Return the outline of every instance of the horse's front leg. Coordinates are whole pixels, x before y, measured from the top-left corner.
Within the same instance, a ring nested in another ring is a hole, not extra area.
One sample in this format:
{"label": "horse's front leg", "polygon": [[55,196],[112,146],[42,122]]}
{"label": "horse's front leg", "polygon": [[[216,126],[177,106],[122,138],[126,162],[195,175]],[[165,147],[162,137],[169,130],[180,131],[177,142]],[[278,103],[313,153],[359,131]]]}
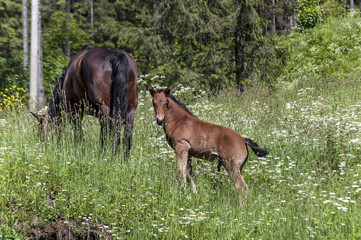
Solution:
{"label": "horse's front leg", "polygon": [[176,143],[174,147],[177,159],[178,172],[180,179],[180,187],[183,189],[187,188],[186,187],[187,170],[188,152],[190,148],[190,144],[185,141],[181,141],[181,142]]}

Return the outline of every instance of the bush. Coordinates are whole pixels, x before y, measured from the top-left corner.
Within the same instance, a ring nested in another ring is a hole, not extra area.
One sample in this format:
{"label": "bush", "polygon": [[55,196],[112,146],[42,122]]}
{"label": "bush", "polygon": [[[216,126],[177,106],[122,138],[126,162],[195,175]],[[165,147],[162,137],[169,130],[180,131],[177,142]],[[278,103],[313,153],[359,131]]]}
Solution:
{"label": "bush", "polygon": [[10,86],[12,87],[6,88],[0,92],[0,112],[2,112],[6,110],[13,110],[22,108],[27,101],[28,99],[28,93],[23,89],[25,88],[18,87],[15,85]]}
{"label": "bush", "polygon": [[305,29],[314,27],[318,23],[321,18],[322,12],[322,10],[320,6],[320,0],[301,0],[298,5],[297,9],[296,10],[299,14],[298,24],[303,28],[305,28]]}

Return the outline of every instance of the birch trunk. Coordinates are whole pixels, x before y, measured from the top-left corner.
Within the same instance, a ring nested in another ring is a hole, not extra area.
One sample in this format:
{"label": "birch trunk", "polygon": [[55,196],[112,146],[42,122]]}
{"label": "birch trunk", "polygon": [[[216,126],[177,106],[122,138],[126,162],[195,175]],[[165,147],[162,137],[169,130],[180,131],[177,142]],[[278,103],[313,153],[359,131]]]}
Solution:
{"label": "birch trunk", "polygon": [[41,3],[39,3],[39,9],[38,26],[38,30],[39,34],[38,39],[38,49],[39,53],[38,68],[38,82],[37,86],[38,96],[38,107],[44,107],[45,105],[45,97],[44,88],[43,69],[43,59],[42,40],[42,25],[41,10],[40,12],[41,7]]}
{"label": "birch trunk", "polygon": [[38,110],[37,109],[38,102],[37,104],[38,96],[38,78],[39,70],[38,72],[39,64],[39,53],[38,49],[39,33],[38,29],[39,15],[39,1],[37,0],[32,0],[31,13],[32,17],[31,18],[31,42],[30,75],[30,110],[34,111]]}

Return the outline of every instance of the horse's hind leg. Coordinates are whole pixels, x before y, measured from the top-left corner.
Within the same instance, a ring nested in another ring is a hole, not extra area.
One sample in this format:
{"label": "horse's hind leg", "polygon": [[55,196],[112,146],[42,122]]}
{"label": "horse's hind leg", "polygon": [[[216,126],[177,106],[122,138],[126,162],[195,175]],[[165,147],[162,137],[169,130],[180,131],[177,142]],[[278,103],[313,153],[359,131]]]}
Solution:
{"label": "horse's hind leg", "polygon": [[192,162],[192,160],[190,156],[188,156],[187,167],[187,179],[190,183],[191,184],[192,192],[195,194],[197,194],[196,186],[193,179]]}
{"label": "horse's hind leg", "polygon": [[102,105],[101,107],[101,111],[99,120],[100,124],[100,142],[102,150],[104,150],[105,146],[105,141],[108,136],[109,129],[108,120],[109,109],[106,105]]}
{"label": "horse's hind leg", "polygon": [[240,170],[240,166],[243,161],[235,160],[231,160],[227,161],[223,161],[223,164],[227,171],[230,175],[234,183],[236,188],[239,195],[239,202],[241,206],[244,205],[247,199],[247,195],[248,189],[247,185],[242,175]]}
{"label": "horse's hind leg", "polygon": [[134,117],[135,109],[134,109],[127,114],[124,124],[124,130],[123,141],[123,145],[125,149],[125,154],[126,158],[128,158],[130,154],[131,147],[132,141],[132,133],[134,121]]}
{"label": "horse's hind leg", "polygon": [[83,115],[82,110],[77,111],[75,108],[76,107],[71,107],[71,109],[69,113],[69,121],[71,124],[74,130],[74,136],[75,140],[78,140],[82,138],[82,121]]}

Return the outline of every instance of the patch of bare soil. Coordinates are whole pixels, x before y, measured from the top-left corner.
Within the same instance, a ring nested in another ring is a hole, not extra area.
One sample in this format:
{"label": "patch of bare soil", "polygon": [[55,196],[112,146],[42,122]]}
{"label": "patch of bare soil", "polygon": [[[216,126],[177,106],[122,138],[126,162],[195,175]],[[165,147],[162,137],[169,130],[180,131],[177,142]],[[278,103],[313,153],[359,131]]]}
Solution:
{"label": "patch of bare soil", "polygon": [[113,239],[110,233],[106,232],[102,226],[93,226],[89,224],[83,225],[74,221],[66,221],[62,219],[56,219],[55,221],[46,223],[43,227],[31,227],[30,229],[26,230],[27,236],[29,240],[59,240],[57,239],[66,240],[79,240],[84,239],[88,240],[97,239]]}

